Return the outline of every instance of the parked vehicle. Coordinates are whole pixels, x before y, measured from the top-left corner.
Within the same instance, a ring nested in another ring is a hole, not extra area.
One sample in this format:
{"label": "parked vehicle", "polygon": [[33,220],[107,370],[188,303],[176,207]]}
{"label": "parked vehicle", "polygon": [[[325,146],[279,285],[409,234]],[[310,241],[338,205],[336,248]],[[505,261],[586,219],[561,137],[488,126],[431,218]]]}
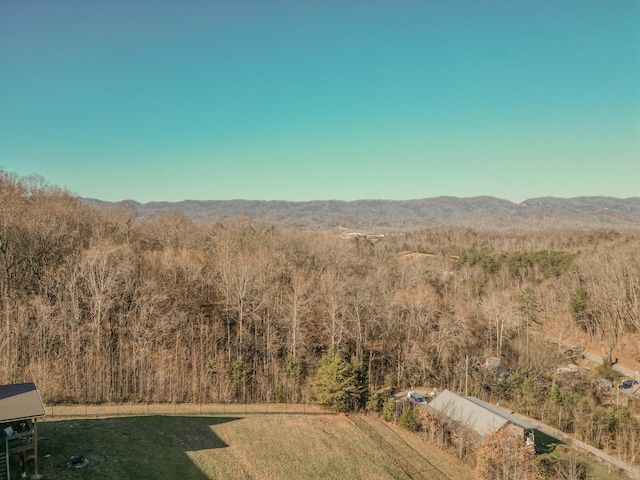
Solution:
{"label": "parked vehicle", "polygon": [[414,405],[422,406],[427,405],[427,401],[418,393],[413,391],[409,391],[407,395],[407,398],[410,403]]}
{"label": "parked vehicle", "polygon": [[638,381],[629,379],[622,382],[618,387],[618,388],[623,389],[629,389],[638,384]]}

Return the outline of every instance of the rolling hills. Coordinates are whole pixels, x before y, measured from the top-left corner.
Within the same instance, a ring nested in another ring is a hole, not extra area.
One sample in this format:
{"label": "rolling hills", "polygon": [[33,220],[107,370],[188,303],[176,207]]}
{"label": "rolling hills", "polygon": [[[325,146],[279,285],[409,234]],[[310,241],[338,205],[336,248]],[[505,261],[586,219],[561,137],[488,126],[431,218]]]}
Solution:
{"label": "rolling hills", "polygon": [[179,211],[195,221],[223,221],[236,217],[244,217],[256,222],[321,230],[345,229],[384,233],[398,231],[404,231],[438,225],[460,226],[481,229],[523,229],[562,228],[634,230],[640,228],[640,196],[623,199],[597,196],[568,198],[548,197],[532,198],[519,203],[488,196],[462,198],[445,196],[412,200],[367,200],[345,201],[334,200],[297,202],[283,201],[223,200],[137,203],[132,200],[115,203],[85,198],[85,202],[95,205],[110,206],[127,204],[140,218],[172,211]]}

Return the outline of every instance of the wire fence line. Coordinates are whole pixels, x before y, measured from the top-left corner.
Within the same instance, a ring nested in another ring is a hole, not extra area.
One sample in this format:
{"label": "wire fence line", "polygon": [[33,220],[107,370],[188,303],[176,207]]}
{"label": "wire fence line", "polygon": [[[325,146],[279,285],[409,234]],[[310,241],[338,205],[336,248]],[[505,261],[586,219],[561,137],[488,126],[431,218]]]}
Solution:
{"label": "wire fence line", "polygon": [[361,416],[357,414],[350,414],[349,418],[375,442],[385,453],[394,462],[413,480],[424,480],[429,479],[450,480],[447,476],[425,458],[417,452],[392,430],[381,424],[385,428],[384,435]]}
{"label": "wire fence line", "polygon": [[[125,404],[45,404],[47,416],[41,420],[64,418],[91,418],[125,416],[151,416],[155,415],[174,416],[208,416],[231,415],[272,414],[338,415],[333,411],[328,411],[316,405],[308,404],[273,403],[230,403],[208,404],[176,403],[167,404],[159,403],[130,403]],[[363,431],[413,480],[451,480],[447,476],[411,447],[395,432],[380,422],[376,422],[383,431],[383,435],[358,414],[349,414],[348,418]]]}
{"label": "wire fence line", "polygon": [[318,406],[309,404],[265,403],[254,404],[248,403],[193,404],[189,403],[173,403],[169,404],[155,403],[143,404],[133,403],[131,404],[74,404],[70,405],[62,404],[46,404],[45,408],[48,418],[81,418],[115,416],[143,416],[152,415],[201,416],[263,414],[335,414],[335,412],[328,411]]}

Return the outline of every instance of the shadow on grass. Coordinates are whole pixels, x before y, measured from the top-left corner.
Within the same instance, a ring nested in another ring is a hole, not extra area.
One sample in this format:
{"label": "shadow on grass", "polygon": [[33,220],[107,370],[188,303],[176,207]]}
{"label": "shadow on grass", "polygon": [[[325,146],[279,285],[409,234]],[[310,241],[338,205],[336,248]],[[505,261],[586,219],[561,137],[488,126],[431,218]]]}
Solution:
{"label": "shadow on grass", "polygon": [[535,450],[537,454],[543,454],[553,452],[559,444],[563,444],[563,442],[541,431],[536,430],[535,435]]}
{"label": "shadow on grass", "polygon": [[[211,427],[240,419],[240,417],[206,417],[140,416],[97,419],[83,419],[46,421],[39,424],[41,471],[47,479],[170,479],[186,478],[202,480],[209,479],[192,461],[185,452],[223,448],[229,446],[215,434]],[[73,454],[83,454],[90,462],[84,469],[67,469],[65,462]]]}

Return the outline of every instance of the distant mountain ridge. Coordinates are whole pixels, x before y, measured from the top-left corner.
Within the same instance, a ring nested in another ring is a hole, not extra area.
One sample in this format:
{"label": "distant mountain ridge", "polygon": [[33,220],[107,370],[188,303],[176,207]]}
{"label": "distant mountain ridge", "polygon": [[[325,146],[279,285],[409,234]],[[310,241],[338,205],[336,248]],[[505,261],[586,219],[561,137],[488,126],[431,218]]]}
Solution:
{"label": "distant mountain ridge", "polygon": [[114,203],[91,199],[83,199],[88,203],[101,206],[129,204],[141,218],[173,211],[181,212],[195,221],[223,221],[238,217],[249,218],[256,222],[322,230],[345,229],[352,231],[380,232],[403,231],[438,225],[460,226],[483,229],[586,228],[631,230],[640,229],[640,197],[620,198],[596,196],[566,198],[550,197],[530,198],[518,204],[491,196],[465,197],[440,196],[429,198],[410,200],[307,201],[303,202],[243,200],[223,200],[139,203],[132,200]]}

